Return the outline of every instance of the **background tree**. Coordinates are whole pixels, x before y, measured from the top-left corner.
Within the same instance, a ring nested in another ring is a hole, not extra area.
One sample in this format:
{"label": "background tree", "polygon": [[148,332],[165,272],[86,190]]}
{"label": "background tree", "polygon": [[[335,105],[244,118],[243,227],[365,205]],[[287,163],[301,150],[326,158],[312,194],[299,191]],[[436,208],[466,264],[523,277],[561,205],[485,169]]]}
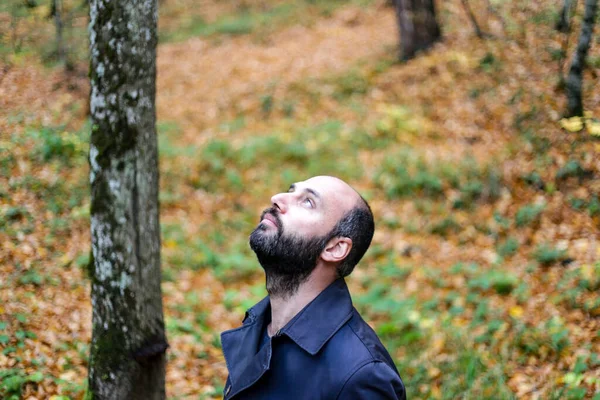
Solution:
{"label": "background tree", "polygon": [[62,0],[52,0],[51,5],[50,17],[53,17],[55,26],[56,34],[56,50],[57,58],[61,63],[66,64],[66,52],[64,43],[63,38],[63,19]]}
{"label": "background tree", "polygon": [[112,399],[161,399],[165,397],[165,351],[167,346],[164,327],[160,281],[160,239],[158,193],[158,162],[155,112],[157,24],[157,0],[92,0],[90,4],[91,108],[92,129],[90,155],[92,259],[91,263],[93,319],[91,351],[89,365],[89,390],[93,398]]}
{"label": "background tree", "polygon": [[583,116],[582,90],[583,72],[585,65],[585,60],[590,46],[597,9],[597,0],[586,0],[585,5],[584,18],[582,24],[581,31],[577,47],[572,60],[566,83],[567,107],[564,117]]}
{"label": "background tree", "polygon": [[577,4],[577,0],[563,0],[563,4],[557,20],[556,22],[555,29],[561,32],[565,33],[570,31],[570,22],[572,14],[576,8]]}
{"label": "background tree", "polygon": [[400,60],[407,60],[414,57],[417,52],[428,48],[441,38],[441,34],[440,29],[436,19],[435,7],[434,0],[396,0],[396,12],[400,35]]}

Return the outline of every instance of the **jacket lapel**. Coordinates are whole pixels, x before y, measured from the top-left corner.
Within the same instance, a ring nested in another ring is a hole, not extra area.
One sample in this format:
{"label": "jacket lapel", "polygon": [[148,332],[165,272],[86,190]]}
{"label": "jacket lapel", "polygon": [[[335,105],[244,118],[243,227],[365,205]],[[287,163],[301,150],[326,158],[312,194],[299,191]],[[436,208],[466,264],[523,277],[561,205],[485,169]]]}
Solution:
{"label": "jacket lapel", "polygon": [[266,311],[270,313],[268,296],[248,311],[241,327],[223,332],[221,336],[222,347],[226,363],[229,373],[229,379],[232,387],[226,389],[228,399],[253,384],[269,369],[272,350],[270,343],[265,346],[257,353],[256,351],[261,337],[263,323]]}

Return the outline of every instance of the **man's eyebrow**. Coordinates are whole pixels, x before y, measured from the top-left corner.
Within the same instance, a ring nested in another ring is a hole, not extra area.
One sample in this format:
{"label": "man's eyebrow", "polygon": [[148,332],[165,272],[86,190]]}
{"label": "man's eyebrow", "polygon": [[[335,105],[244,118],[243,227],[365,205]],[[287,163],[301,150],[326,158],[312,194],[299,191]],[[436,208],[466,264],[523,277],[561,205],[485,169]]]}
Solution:
{"label": "man's eyebrow", "polygon": [[[322,198],[321,197],[319,193],[313,189],[309,188],[304,188],[303,191],[308,192],[314,196],[318,199]],[[288,191],[294,190],[296,189],[296,185],[294,184],[293,184],[289,187]]]}

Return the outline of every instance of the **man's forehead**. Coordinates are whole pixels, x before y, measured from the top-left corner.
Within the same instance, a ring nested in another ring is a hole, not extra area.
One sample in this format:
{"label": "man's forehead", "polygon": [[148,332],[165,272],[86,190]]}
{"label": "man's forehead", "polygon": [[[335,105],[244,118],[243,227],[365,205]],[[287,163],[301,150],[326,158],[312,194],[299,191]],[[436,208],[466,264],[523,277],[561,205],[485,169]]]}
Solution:
{"label": "man's forehead", "polygon": [[328,200],[337,203],[355,204],[358,198],[358,194],[345,182],[339,178],[328,176],[317,176],[303,181],[292,184],[291,188],[312,191],[318,196],[327,201]]}

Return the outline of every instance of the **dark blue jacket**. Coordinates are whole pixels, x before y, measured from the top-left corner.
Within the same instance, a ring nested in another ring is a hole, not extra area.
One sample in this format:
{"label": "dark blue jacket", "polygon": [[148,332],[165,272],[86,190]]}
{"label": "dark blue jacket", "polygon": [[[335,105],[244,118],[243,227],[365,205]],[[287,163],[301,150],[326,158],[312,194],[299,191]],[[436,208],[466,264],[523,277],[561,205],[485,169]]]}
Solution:
{"label": "dark blue jacket", "polygon": [[354,308],[345,281],[340,279],[333,283],[301,311],[283,328],[259,349],[265,318],[270,319],[270,303],[268,297],[248,310],[242,326],[222,333],[222,346],[229,374],[224,391],[224,400],[237,399],[325,400],[344,399],[360,400],[406,399],[404,385],[390,356],[374,332]]}

